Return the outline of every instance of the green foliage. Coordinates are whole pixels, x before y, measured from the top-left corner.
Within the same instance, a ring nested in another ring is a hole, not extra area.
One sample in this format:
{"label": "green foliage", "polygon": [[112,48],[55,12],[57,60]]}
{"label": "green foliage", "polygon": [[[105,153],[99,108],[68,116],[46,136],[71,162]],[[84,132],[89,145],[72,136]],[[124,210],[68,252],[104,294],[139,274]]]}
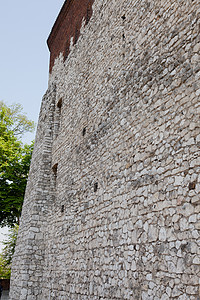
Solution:
{"label": "green foliage", "polygon": [[10,277],[11,271],[11,267],[12,259],[14,252],[17,239],[18,230],[19,226],[17,225],[15,225],[11,230],[10,228],[10,232],[8,235],[8,240],[7,240],[3,242],[4,246],[4,248],[1,254],[0,255],[0,278],[3,279],[9,279]]}
{"label": "green foliage", "polygon": [[4,259],[3,258],[2,254],[0,254],[0,279],[10,279],[11,271],[11,267],[10,265],[6,265],[6,263]]}
{"label": "green foliage", "polygon": [[12,226],[16,223],[19,223],[24,196],[28,175],[33,147],[33,143],[30,145],[20,146],[20,147],[13,158],[9,160],[5,166],[1,168],[0,181],[0,205],[1,209],[0,220],[1,226]]}
{"label": "green foliage", "polygon": [[14,224],[19,223],[25,190],[30,165],[32,150],[33,152],[33,142],[29,145],[23,145],[19,138],[20,138],[22,134],[33,129],[33,122],[28,120],[21,112],[22,109],[20,105],[15,105],[8,107],[2,102],[0,102],[0,226],[2,227],[6,225],[12,227]]}
{"label": "green foliage", "polygon": [[14,104],[9,107],[2,101],[0,101],[0,119],[3,120],[4,126],[5,129],[12,132],[15,136],[22,137],[22,135],[26,132],[31,132],[34,130],[35,126],[34,122],[28,119],[26,115],[23,112],[23,108],[21,104]]}

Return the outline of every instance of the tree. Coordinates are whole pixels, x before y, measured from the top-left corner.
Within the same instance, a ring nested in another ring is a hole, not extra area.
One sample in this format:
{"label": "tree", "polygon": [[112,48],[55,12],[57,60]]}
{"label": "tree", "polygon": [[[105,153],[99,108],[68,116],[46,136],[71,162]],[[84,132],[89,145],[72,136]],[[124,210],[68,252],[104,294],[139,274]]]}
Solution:
{"label": "tree", "polygon": [[2,254],[0,254],[0,279],[10,279],[11,272],[11,268],[10,265],[6,265],[6,263],[4,259],[3,258]]}
{"label": "tree", "polygon": [[27,118],[27,116],[23,112],[23,108],[21,104],[13,104],[9,107],[2,101],[0,101],[0,107],[1,117],[0,119],[3,124],[2,123],[4,129],[7,130],[11,131],[14,135],[15,136],[22,137],[22,135],[26,132],[31,132],[33,131],[35,127],[35,123]]}
{"label": "tree", "polygon": [[12,258],[14,253],[17,237],[19,225],[15,225],[14,227],[10,229],[10,233],[8,235],[8,240],[7,240],[3,242],[4,246],[2,253],[0,255],[0,279],[10,279],[11,269]]}
{"label": "tree", "polygon": [[29,145],[23,145],[21,141],[22,134],[28,131],[32,131],[34,128],[34,124],[32,121],[28,120],[26,116],[22,114],[22,107],[17,104],[9,107],[1,101],[0,104],[0,227],[7,225],[12,227],[14,224],[19,223],[25,190],[30,164],[33,147],[33,142]]}
{"label": "tree", "polygon": [[21,212],[24,196],[28,175],[30,164],[33,147],[33,143],[30,145],[20,146],[14,158],[10,159],[7,163],[2,170],[0,178],[0,203],[1,211],[0,220],[1,226],[12,226],[17,223],[18,225]]}

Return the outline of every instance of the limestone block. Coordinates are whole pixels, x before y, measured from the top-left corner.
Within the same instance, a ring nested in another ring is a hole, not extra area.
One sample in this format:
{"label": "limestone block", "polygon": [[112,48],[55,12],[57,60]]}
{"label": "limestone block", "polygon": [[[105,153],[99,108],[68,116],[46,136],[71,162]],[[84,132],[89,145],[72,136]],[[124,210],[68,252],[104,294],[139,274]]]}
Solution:
{"label": "limestone block", "polygon": [[166,241],[167,235],[166,231],[164,227],[163,226],[160,230],[159,235],[159,240],[162,241]]}
{"label": "limestone block", "polygon": [[150,242],[155,241],[157,240],[158,236],[158,231],[157,227],[156,227],[152,225],[149,226],[148,237]]}

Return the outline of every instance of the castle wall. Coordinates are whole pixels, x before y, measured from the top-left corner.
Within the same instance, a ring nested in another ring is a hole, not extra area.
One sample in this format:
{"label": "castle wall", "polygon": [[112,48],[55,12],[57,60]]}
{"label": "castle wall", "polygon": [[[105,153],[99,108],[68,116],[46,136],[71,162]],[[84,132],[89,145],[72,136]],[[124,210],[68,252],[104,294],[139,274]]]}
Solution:
{"label": "castle wall", "polygon": [[62,53],[65,59],[66,59],[69,54],[70,48],[70,44],[72,38],[73,40],[73,44],[75,44],[79,38],[81,25],[84,18],[86,24],[88,23],[91,17],[92,13],[92,5],[95,0],[83,0],[85,1],[79,0],[66,0],[64,3],[60,13],[53,27],[50,35],[47,41],[48,46],[50,51],[50,73],[54,64],[55,59]]}
{"label": "castle wall", "polygon": [[93,5],[93,14],[87,26],[82,27],[79,41],[72,47],[66,62],[62,54],[56,59],[49,80],[49,88],[43,100],[36,141],[13,268],[10,300],[82,299],[119,299],[166,300],[170,299],[195,300],[199,299],[200,252],[199,248],[200,210],[200,161],[199,157],[200,137],[199,103],[200,49],[200,5],[198,0],[190,1],[146,1],[96,0]]}
{"label": "castle wall", "polygon": [[10,299],[19,300],[26,299],[30,300],[35,299],[42,299],[41,295],[43,287],[42,281],[43,277],[45,246],[46,228],[48,220],[49,209],[51,209],[51,204],[54,199],[54,191],[52,190],[54,179],[51,168],[52,132],[52,123],[54,122],[55,100],[55,86],[52,86],[43,97],[39,119],[35,143],[28,180],[20,225],[15,253],[12,264],[11,288]]}

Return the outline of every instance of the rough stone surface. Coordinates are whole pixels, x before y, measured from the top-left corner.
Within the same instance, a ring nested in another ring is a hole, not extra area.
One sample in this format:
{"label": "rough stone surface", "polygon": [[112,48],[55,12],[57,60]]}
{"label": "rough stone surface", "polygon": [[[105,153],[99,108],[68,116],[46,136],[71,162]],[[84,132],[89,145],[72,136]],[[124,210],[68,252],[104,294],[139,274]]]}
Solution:
{"label": "rough stone surface", "polygon": [[75,45],[71,42],[70,54],[64,62],[62,53],[55,61],[49,80],[48,89],[42,101],[36,139],[18,239],[12,270],[10,300],[80,299],[107,300],[115,299],[156,300],[164,299],[199,300],[200,250],[200,203],[199,199],[200,185],[200,117],[199,87],[200,67],[200,4],[198,0],[176,1],[95,0],[93,6],[93,14],[89,23],[81,28],[79,39]]}

